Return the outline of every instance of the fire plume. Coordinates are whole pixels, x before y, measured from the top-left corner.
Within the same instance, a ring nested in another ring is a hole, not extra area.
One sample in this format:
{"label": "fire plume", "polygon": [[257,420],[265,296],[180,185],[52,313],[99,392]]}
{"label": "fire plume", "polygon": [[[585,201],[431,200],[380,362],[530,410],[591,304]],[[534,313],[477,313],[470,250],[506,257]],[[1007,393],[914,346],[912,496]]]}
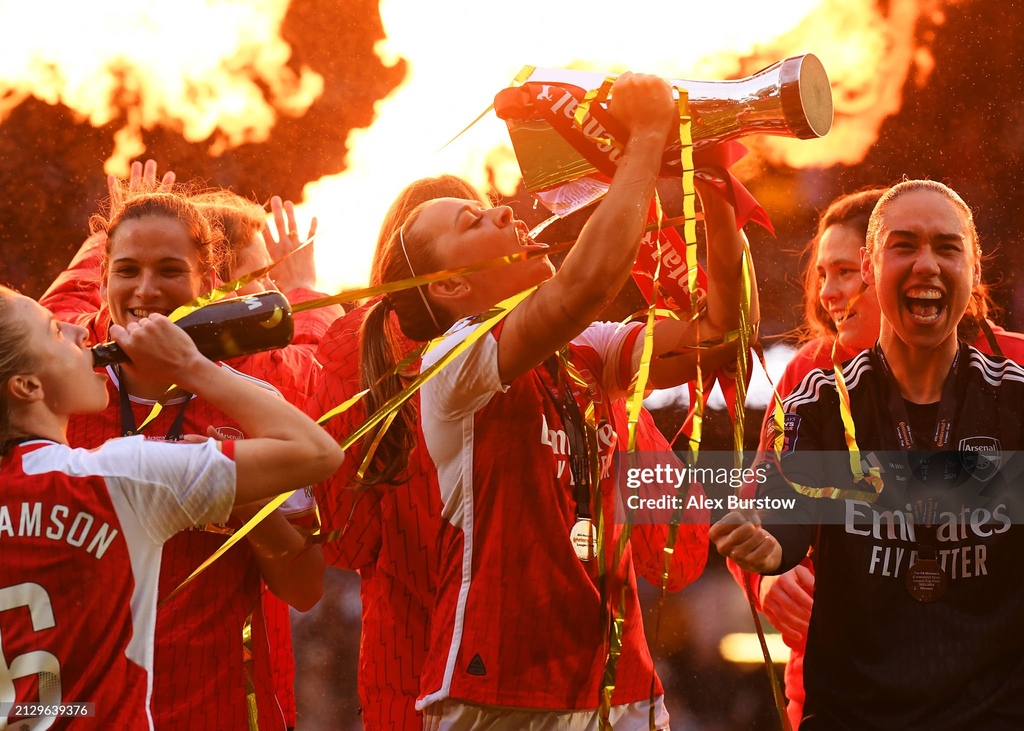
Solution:
{"label": "fire plume", "polygon": [[[508,195],[516,189],[520,173],[503,124],[490,114],[442,151],[441,147],[481,112],[525,64],[618,73],[630,69],[683,80],[740,78],[790,55],[812,52],[822,60],[832,82],[836,116],[831,133],[815,142],[752,136],[745,141],[754,151],[735,172],[743,178],[757,177],[765,163],[811,168],[859,162],[877,139],[884,120],[898,111],[906,81],[924,84],[934,65],[928,46],[944,19],[943,8],[959,0],[791,0],[781,3],[744,0],[692,3],[635,0],[609,13],[607,5],[524,0],[504,8],[468,0],[380,0],[380,14],[387,38],[375,50],[386,66],[405,59],[408,71],[403,85],[377,104],[374,124],[350,133],[344,172],[307,184],[299,216],[320,218],[317,252],[320,287],[329,290],[366,283],[378,226],[391,200],[411,179],[446,172],[462,175],[479,187]],[[159,125],[179,131],[188,141],[207,143],[211,156],[241,144],[267,140],[280,114],[302,116],[323,91],[323,77],[314,69],[289,64],[292,50],[280,35],[289,0],[110,0],[92,4],[50,0],[0,0],[0,122],[30,95],[51,104],[62,103],[91,125],[121,124],[106,171],[125,175],[129,161],[144,154],[143,132]]]}
{"label": "fire plume", "polygon": [[806,48],[817,54],[828,71],[833,90],[835,115],[832,129],[826,137],[809,141],[764,137],[748,142],[774,163],[797,167],[825,167],[835,164],[853,165],[861,161],[877,139],[884,119],[899,112],[904,87],[911,71],[915,70],[915,83],[924,85],[934,65],[930,50],[918,38],[921,25],[939,26],[945,21],[936,1],[890,0],[887,14],[882,13],[875,0],[825,0],[790,31],[758,48],[757,53],[745,61],[744,70],[771,63],[777,54],[789,54],[793,49]]}
{"label": "fire plume", "polygon": [[377,48],[385,64],[404,57],[410,69],[403,85],[377,106],[377,119],[369,129],[352,131],[345,172],[307,185],[301,210],[318,215],[324,225],[317,252],[322,286],[329,289],[366,283],[379,220],[403,185],[420,176],[450,172],[507,196],[519,183],[519,171],[503,125],[490,114],[440,153],[434,152],[480,113],[525,64],[619,73],[627,69],[655,73],[668,77],[710,80],[743,77],[790,55],[812,52],[822,60],[832,83],[837,115],[831,133],[820,140],[808,141],[763,137],[744,140],[754,153],[737,172],[744,178],[757,176],[763,161],[795,167],[821,167],[859,162],[877,138],[883,121],[899,110],[904,83],[916,65],[916,83],[924,83],[931,68],[928,46],[918,38],[921,23],[942,24],[940,0],[892,0],[884,13],[874,0],[802,0],[776,4],[736,0],[710,4],[638,2],[612,20],[596,6],[588,11],[579,5],[526,0],[503,14],[482,12],[480,4],[457,1],[418,3],[407,0],[381,0],[381,13],[388,39]]}
{"label": "fire plume", "polygon": [[51,104],[62,103],[97,128],[122,118],[125,124],[115,135],[116,148],[105,166],[107,172],[126,176],[129,162],[145,152],[141,131],[161,125],[177,130],[190,142],[211,141],[209,152],[213,155],[246,142],[260,142],[268,137],[278,114],[302,115],[323,91],[323,77],[307,67],[296,71],[287,65],[292,49],[280,38],[280,26],[288,6],[287,0],[182,0],[172,3],[155,0],[105,0],[101,3],[73,3],[60,0],[0,0],[0,26],[4,47],[0,59],[0,122],[29,95]]}

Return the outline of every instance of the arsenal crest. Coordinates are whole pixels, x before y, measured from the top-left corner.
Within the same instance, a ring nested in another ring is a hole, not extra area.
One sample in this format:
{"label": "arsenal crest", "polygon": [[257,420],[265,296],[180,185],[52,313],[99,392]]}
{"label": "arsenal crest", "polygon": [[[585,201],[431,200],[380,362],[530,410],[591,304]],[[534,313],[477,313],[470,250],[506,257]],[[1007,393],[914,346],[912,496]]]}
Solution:
{"label": "arsenal crest", "polygon": [[997,474],[1001,465],[1001,446],[998,438],[987,436],[972,436],[960,440],[959,449],[961,461],[964,467],[973,478],[986,483]]}

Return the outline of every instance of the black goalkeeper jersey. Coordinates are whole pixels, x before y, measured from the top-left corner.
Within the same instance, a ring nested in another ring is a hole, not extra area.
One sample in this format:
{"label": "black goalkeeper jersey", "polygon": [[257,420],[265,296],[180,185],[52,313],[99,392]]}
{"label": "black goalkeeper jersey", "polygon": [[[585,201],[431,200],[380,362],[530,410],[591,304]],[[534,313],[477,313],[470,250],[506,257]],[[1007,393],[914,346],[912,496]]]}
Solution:
{"label": "black goalkeeper jersey", "polygon": [[[785,401],[785,444],[781,464],[786,480],[774,468],[759,494],[795,505],[762,514],[765,526],[783,545],[783,572],[799,563],[811,546],[816,580],[804,671],[806,702],[801,730],[862,729],[1024,729],[1024,531],[1021,527],[1024,481],[1016,452],[1024,441],[1024,369],[1010,361],[961,345],[949,383],[951,427],[938,441],[946,452],[901,452],[884,365],[874,350],[862,352],[843,366],[862,467],[879,469],[885,487],[875,500],[867,483],[854,484],[833,372],[813,370]],[[942,597],[926,604],[910,596],[905,573],[915,561],[924,541],[934,547],[948,584]],[[931,427],[920,424],[938,409],[906,408],[918,449],[934,449]],[[845,499],[809,498],[795,491],[787,481],[806,486],[856,489],[867,494]],[[922,510],[930,498],[935,508],[932,531],[925,528]]]}

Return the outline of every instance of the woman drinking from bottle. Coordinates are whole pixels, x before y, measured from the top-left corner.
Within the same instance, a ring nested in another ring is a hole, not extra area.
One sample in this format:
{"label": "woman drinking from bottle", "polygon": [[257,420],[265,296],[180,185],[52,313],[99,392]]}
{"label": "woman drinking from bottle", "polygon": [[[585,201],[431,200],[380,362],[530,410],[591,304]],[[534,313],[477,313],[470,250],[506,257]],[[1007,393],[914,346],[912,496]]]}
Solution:
{"label": "woman drinking from bottle", "polygon": [[175,381],[227,413],[252,437],[242,443],[204,440],[202,444],[172,444],[137,436],[109,441],[90,451],[68,447],[67,428],[71,416],[101,412],[109,401],[104,375],[95,374],[84,328],[59,322],[32,300],[0,286],[0,423],[0,514],[13,518],[19,529],[3,536],[4,560],[0,564],[0,658],[0,688],[5,702],[0,727],[151,729],[150,696],[162,545],[176,533],[193,525],[226,521],[233,505],[265,499],[329,475],[342,461],[339,447],[309,419],[282,400],[201,357],[187,335],[158,314],[112,330],[112,335],[133,360],[127,368],[138,380]]}

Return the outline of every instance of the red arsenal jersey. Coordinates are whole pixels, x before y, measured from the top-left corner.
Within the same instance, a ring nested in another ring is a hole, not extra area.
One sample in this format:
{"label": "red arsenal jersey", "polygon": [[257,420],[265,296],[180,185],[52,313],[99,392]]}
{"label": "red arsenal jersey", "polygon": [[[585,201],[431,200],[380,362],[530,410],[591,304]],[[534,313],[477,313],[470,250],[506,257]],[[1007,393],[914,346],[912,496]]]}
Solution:
{"label": "red arsenal jersey", "polygon": [[[418,704],[421,708],[448,697],[473,703],[535,709],[596,710],[608,648],[608,613],[624,591],[626,611],[613,705],[637,702],[662,693],[644,636],[631,549],[627,544],[622,563],[612,566],[613,548],[606,550],[606,579],[599,577],[598,560],[580,561],[569,538],[579,510],[571,474],[566,427],[554,396],[560,389],[548,369],[542,365],[504,385],[497,372],[497,340],[489,332],[441,371],[421,390],[421,436],[435,465],[443,503],[436,603],[431,623],[432,636]],[[623,396],[631,374],[632,349],[642,325],[594,324],[570,345],[570,360],[586,381],[586,390],[572,383],[573,392],[581,411],[594,404],[603,474],[600,507],[606,517],[605,546],[613,547],[620,529],[614,525],[611,459],[618,442],[609,405]],[[424,358],[424,369],[462,341],[473,328],[465,324],[452,329],[445,342]]]}
{"label": "red arsenal jersey", "polygon": [[[229,364],[237,370],[272,384],[293,405],[302,408],[316,384],[320,368],[315,358],[315,350],[330,323],[329,310],[310,310],[295,315],[295,336],[288,347],[231,360]],[[99,287],[105,237],[99,235],[88,238],[66,269],[54,281],[39,302],[61,320],[74,323],[89,328],[92,342],[102,342],[107,339],[110,315],[104,305]],[[266,613],[266,634],[269,638],[272,657],[271,667],[277,692],[288,726],[293,727],[296,722],[294,688],[294,658],[291,637],[289,606],[269,592],[264,592],[264,609]],[[311,290],[297,289],[287,293],[290,302],[297,303],[324,296]]]}
{"label": "red arsenal jersey", "polygon": [[[199,445],[148,442],[140,436],[111,441],[94,451],[73,448],[39,439],[13,447],[0,461],[3,488],[0,501],[0,688],[8,684],[3,700],[48,705],[93,702],[96,716],[87,718],[60,717],[52,727],[28,718],[26,728],[152,729],[149,705],[153,674],[153,642],[157,610],[157,582],[163,545],[173,534],[193,524],[226,521],[234,499],[235,471],[233,462],[211,442]],[[7,715],[0,717],[0,727],[7,728]],[[10,728],[22,728],[16,720]]]}
{"label": "red arsenal jersey", "polygon": [[[398,486],[380,486],[359,492],[353,489],[361,444],[357,444],[338,472],[328,482],[315,487],[324,533],[339,531],[341,536],[323,545],[326,559],[333,566],[359,571],[361,579],[362,623],[358,677],[363,726],[369,731],[383,730],[392,731],[422,729],[423,720],[414,707],[420,684],[420,673],[427,652],[429,611],[433,602],[436,544],[440,506],[436,486],[426,480],[430,467],[421,463],[422,449],[414,449],[407,474],[409,482]],[[317,418],[359,391],[359,332],[367,307],[361,307],[335,322],[324,339],[317,357],[324,366],[319,387],[305,409],[312,418]],[[326,430],[339,439],[352,432],[366,418],[361,403],[325,424]]]}
{"label": "red arsenal jersey", "polygon": [[[247,728],[249,715],[248,695],[253,693],[258,711],[260,729],[284,729],[284,719],[275,695],[266,634],[262,633],[261,576],[248,542],[242,540],[170,601],[161,605],[157,615],[152,706],[156,728]],[[226,537],[218,526],[200,526],[178,533],[165,544],[159,578],[159,595],[165,598],[224,543]],[[199,398],[172,400],[145,430],[148,436],[160,438],[167,434],[180,410],[184,409],[184,434],[206,435],[208,425],[241,432],[234,421]],[[110,404],[101,414],[71,417],[68,432],[69,443],[89,449],[123,433],[116,368],[109,367]],[[258,615],[253,622],[251,673],[244,664],[243,628],[250,615]],[[151,411],[152,401],[130,398],[135,424],[141,424]],[[237,376],[271,389],[267,384],[237,372]]]}

